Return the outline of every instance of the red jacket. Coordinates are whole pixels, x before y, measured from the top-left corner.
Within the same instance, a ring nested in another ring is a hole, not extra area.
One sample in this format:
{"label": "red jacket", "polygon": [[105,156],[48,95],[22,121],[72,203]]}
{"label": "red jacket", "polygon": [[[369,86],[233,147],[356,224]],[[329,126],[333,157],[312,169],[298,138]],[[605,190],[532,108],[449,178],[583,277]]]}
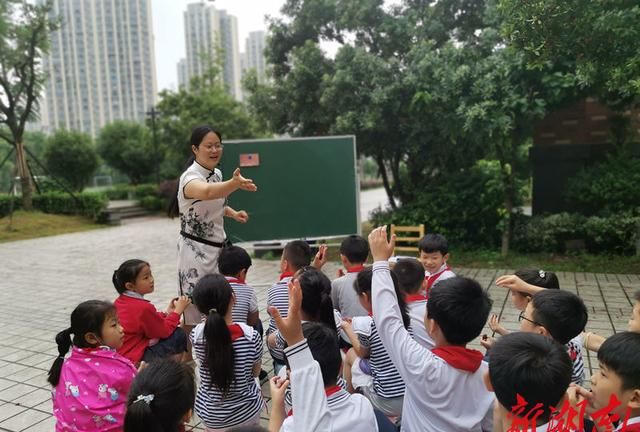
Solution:
{"label": "red jacket", "polygon": [[174,331],[180,323],[180,315],[174,312],[167,314],[157,311],[153,305],[147,300],[133,297],[122,294],[114,302],[120,322],[124,331],[124,340],[122,346],[117,350],[119,354],[127,358],[136,365],[142,358],[150,340],[155,338],[162,339],[169,337]]}

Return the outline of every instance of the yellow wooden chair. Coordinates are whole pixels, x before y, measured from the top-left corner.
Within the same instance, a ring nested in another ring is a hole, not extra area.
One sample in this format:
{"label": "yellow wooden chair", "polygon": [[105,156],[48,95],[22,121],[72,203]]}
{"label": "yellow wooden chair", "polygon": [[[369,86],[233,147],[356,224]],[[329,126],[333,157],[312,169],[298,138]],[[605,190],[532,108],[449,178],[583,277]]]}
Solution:
{"label": "yellow wooden chair", "polygon": [[[422,224],[415,226],[399,226],[392,224],[391,227],[391,235],[396,234],[396,245],[394,251],[394,255],[398,255],[398,252],[412,252],[417,255],[419,251],[417,244],[425,234],[425,226]],[[407,245],[414,242],[415,246]]]}

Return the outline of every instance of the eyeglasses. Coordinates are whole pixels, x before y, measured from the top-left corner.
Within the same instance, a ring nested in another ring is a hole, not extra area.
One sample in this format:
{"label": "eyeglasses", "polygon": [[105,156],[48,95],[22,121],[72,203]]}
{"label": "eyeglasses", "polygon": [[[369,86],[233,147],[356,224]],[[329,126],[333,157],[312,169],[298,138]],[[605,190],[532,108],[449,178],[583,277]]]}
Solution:
{"label": "eyeglasses", "polygon": [[211,150],[212,149],[218,151],[222,150],[224,147],[224,145],[220,143],[221,144],[211,145],[206,145],[202,146],[207,150]]}
{"label": "eyeglasses", "polygon": [[535,325],[543,327],[543,325],[524,316],[524,311],[523,311],[519,314],[518,321],[521,322],[524,318],[524,320],[529,322]]}

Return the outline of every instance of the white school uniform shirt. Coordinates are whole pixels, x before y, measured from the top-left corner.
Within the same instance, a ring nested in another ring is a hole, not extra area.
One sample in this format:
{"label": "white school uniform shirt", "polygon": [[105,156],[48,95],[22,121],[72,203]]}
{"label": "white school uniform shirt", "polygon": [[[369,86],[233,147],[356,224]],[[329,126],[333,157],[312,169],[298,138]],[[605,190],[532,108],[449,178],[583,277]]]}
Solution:
{"label": "white school uniform shirt", "polygon": [[[629,418],[626,424],[626,428],[629,428],[629,426],[634,425],[640,425],[640,416],[638,417]],[[620,431],[624,432],[623,428],[624,424],[622,422],[615,430],[616,432]],[[640,430],[640,427],[636,427],[632,429],[635,430]]]}
{"label": "white school uniform shirt", "polygon": [[457,275],[452,271],[451,271],[446,261],[436,272],[432,273],[425,271],[425,279],[428,285],[426,289],[429,289],[439,282],[447,279],[455,277]]}
{"label": "white school uniform shirt", "polygon": [[361,432],[370,432],[378,430],[374,412],[371,403],[363,396],[359,394],[351,394],[341,389],[328,396],[326,395],[321,372],[319,364],[314,360],[306,340],[285,349],[291,370],[290,379],[293,398],[293,415],[286,418],[280,430],[282,432],[332,432],[336,431]]}
{"label": "white school uniform shirt", "polygon": [[373,263],[372,291],[374,318],[384,346],[406,384],[406,390],[403,407],[402,430],[409,432],[423,431],[428,432],[470,432],[491,431],[493,424],[493,407],[494,395],[487,390],[482,376],[489,368],[484,360],[475,372],[469,372],[457,369],[452,366],[415,341],[404,327],[387,261]]}
{"label": "white school uniform shirt", "polygon": [[581,386],[585,378],[584,363],[582,349],[584,343],[583,338],[583,333],[581,332],[580,334],[571,340],[565,345],[568,353],[572,362],[572,377],[571,382]]}
{"label": "white school uniform shirt", "polygon": [[247,323],[247,318],[250,313],[255,313],[258,309],[257,297],[254,289],[243,281],[232,277],[224,276],[230,284],[234,292],[236,299],[232,312],[232,318],[234,322]]}
{"label": "white school uniform shirt", "polygon": [[435,345],[433,340],[427,332],[424,322],[426,311],[427,300],[423,296],[414,299],[414,295],[409,295],[405,297],[408,313],[410,317],[413,336],[418,343],[428,349],[433,349]]}

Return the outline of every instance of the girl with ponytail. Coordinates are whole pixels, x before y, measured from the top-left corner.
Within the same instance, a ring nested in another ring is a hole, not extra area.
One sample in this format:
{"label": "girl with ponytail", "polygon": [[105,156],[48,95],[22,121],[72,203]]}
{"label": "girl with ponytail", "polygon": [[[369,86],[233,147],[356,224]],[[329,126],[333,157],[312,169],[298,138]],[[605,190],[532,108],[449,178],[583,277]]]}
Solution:
{"label": "girl with ponytail", "polygon": [[184,424],[190,420],[193,409],[196,389],[193,369],[186,364],[167,359],[160,359],[152,363],[141,371],[134,380],[129,394],[124,425],[124,432],[177,432],[184,429]]}
{"label": "girl with ponytail", "polygon": [[262,339],[258,332],[244,323],[233,322],[232,313],[235,297],[231,286],[224,276],[216,274],[209,274],[200,279],[193,290],[193,301],[200,313],[205,316],[204,320],[193,329],[190,337],[195,351],[200,381],[195,403],[195,411],[206,426],[208,431],[224,431],[235,426],[259,424],[260,414],[264,404],[260,388],[255,378],[261,371]]}
{"label": "girl with ponytail", "polygon": [[[124,334],[117,317],[115,307],[109,302],[90,300],[82,303],[75,308],[71,315],[71,326],[57,334],[56,339],[59,354],[48,373],[48,381],[52,386],[53,413],[56,418],[56,431],[76,430],[91,431],[121,431],[123,426],[127,394],[137,371],[130,361],[118,354],[116,350],[122,345]],[[71,348],[71,356],[66,357]]]}

